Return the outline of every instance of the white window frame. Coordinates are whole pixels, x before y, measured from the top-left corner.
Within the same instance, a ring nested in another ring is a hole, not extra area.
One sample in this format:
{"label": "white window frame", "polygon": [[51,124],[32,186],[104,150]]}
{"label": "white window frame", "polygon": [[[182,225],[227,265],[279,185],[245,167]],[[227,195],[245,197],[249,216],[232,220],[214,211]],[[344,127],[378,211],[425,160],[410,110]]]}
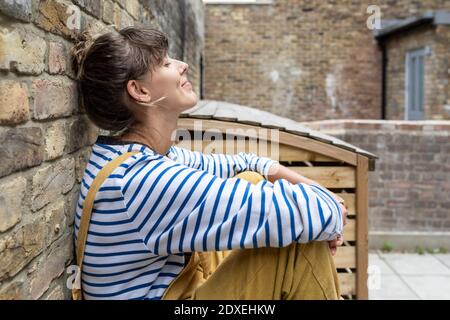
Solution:
{"label": "white window frame", "polygon": [[[409,95],[412,84],[410,84],[410,74],[409,76],[410,69],[409,67],[411,63],[411,59],[419,57],[423,57],[423,65],[424,69],[423,74],[423,100],[425,103],[425,57],[431,55],[431,50],[428,46],[423,48],[410,50],[406,53],[405,64],[405,91],[404,95],[405,99],[405,113],[404,120],[413,120],[410,117]],[[421,107],[424,108],[424,105]]]}

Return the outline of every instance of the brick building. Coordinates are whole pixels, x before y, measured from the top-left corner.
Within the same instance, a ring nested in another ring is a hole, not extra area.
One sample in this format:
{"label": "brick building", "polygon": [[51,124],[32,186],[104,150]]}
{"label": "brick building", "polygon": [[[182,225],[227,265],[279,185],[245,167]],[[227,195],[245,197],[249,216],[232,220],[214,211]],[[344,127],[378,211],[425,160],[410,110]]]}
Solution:
{"label": "brick building", "polygon": [[450,119],[450,11],[431,11],[404,19],[389,20],[385,21],[386,27],[375,32],[375,36],[379,43],[384,58],[382,66],[384,83],[382,110],[387,119],[421,120],[431,119],[435,120]]}
{"label": "brick building", "polygon": [[[450,10],[450,1],[440,0],[412,1],[405,0],[383,1],[362,1],[252,0],[205,0],[206,5],[205,22],[205,98],[221,100],[252,106],[300,121],[309,121],[331,119],[404,119],[404,57],[407,47],[416,43],[429,46],[433,49],[426,62],[426,66],[425,105],[430,111],[425,113],[424,119],[450,119],[448,110],[449,88],[448,60],[450,51],[448,29],[439,17],[419,28],[411,28],[409,33],[392,32],[375,38],[370,22],[374,13],[368,9],[372,5],[378,6],[382,21],[396,22],[400,25],[415,16],[420,17],[429,10]],[[380,42],[382,38],[388,57],[387,72],[383,73],[383,51]]]}

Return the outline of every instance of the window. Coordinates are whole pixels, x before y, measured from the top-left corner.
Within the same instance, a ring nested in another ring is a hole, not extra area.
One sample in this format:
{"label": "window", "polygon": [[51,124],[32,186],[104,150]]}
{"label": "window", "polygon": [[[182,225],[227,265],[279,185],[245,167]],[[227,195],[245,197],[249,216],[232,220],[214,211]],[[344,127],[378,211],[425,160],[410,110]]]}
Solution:
{"label": "window", "polygon": [[405,120],[421,120],[425,119],[424,106],[424,81],[425,77],[424,70],[424,63],[425,57],[430,53],[428,48],[418,49],[407,52],[405,67],[406,65],[405,84]]}

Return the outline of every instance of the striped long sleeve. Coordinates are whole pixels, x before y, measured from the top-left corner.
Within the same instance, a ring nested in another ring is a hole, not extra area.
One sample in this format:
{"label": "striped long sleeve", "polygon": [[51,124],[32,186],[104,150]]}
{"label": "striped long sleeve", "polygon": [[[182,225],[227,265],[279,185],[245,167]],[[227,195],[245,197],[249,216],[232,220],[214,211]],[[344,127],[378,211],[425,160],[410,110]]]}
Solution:
{"label": "striped long sleeve", "polygon": [[259,166],[251,159],[243,159],[240,167],[241,156],[228,158],[225,166],[229,165],[231,169],[221,177],[199,169],[205,168],[205,161],[208,157],[195,154],[202,159],[192,160],[199,165],[194,168],[166,159],[151,159],[145,155],[135,161],[124,173],[122,192],[128,220],[115,222],[130,224],[134,227],[130,230],[139,234],[149,251],[157,255],[165,255],[195,251],[229,250],[237,248],[282,247],[294,242],[304,243],[315,240],[330,240],[342,233],[343,225],[341,208],[328,191],[319,185],[292,184],[283,178],[274,182],[262,181],[255,185],[238,178],[222,179],[236,172],[246,166],[251,169]]}
{"label": "striped long sleeve", "polygon": [[257,172],[266,178],[271,165],[277,161],[266,157],[260,157],[253,153],[247,153],[241,152],[235,155],[217,154],[213,153],[209,154],[205,154],[197,151],[193,151],[183,148],[175,146],[172,146],[169,150],[168,156],[173,160],[195,169],[206,171],[220,178],[230,178],[243,171],[252,171]]}

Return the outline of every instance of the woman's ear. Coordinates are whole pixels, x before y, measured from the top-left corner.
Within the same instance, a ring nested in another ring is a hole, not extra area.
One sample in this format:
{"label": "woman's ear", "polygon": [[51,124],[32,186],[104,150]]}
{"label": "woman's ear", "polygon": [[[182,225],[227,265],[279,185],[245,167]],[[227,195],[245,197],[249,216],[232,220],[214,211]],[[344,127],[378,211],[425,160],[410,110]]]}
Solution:
{"label": "woman's ear", "polygon": [[127,91],[130,97],[139,103],[140,102],[142,102],[147,103],[151,101],[151,98],[150,91],[138,81],[136,80],[129,80],[127,83]]}

